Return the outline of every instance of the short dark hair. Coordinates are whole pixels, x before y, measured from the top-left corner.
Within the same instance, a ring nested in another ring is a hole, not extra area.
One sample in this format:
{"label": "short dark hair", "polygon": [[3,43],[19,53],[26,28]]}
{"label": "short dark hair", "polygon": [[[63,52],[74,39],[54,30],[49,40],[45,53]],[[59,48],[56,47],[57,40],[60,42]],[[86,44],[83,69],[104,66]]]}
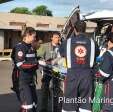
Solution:
{"label": "short dark hair", "polygon": [[31,35],[37,32],[35,30],[33,27],[26,27],[22,34],[22,37],[24,37],[28,34]]}
{"label": "short dark hair", "polygon": [[54,32],[53,31],[52,36],[55,35],[59,35],[60,37],[60,33],[58,32]]}
{"label": "short dark hair", "polygon": [[83,21],[78,21],[76,22],[75,22],[74,26],[77,32],[79,32],[84,33],[86,30],[86,23]]}

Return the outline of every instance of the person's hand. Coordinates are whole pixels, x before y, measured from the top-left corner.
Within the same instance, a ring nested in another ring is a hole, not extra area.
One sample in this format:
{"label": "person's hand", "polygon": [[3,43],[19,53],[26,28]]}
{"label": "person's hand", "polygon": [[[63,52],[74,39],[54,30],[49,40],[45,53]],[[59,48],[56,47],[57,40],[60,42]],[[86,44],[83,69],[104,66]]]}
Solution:
{"label": "person's hand", "polygon": [[40,60],[38,61],[39,65],[44,66],[46,66],[47,65],[45,61],[44,60]]}

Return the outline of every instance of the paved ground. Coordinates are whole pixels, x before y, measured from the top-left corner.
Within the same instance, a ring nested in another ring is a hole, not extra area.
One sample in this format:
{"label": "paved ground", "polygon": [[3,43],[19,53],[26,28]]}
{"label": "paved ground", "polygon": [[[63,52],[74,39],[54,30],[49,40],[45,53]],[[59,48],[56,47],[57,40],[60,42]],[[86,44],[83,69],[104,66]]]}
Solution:
{"label": "paved ground", "polygon": [[[11,88],[12,84],[11,79],[12,65],[10,61],[0,61],[0,112],[18,112],[19,108],[19,103],[16,97],[15,93],[12,92],[10,88]],[[41,92],[40,88],[41,84],[41,79],[42,77],[40,73],[39,72],[38,70],[38,79],[37,77],[38,81],[37,89],[38,103],[38,108],[40,111]],[[50,109],[51,107],[51,102],[49,105]]]}

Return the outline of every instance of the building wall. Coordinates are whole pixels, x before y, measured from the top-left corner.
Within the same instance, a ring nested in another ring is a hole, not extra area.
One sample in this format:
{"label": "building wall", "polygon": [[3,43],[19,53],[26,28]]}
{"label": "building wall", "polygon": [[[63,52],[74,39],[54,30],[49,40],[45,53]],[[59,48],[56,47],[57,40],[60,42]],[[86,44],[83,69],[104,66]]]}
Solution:
{"label": "building wall", "polygon": [[4,31],[2,30],[0,30],[0,50],[3,50],[4,48]]}
{"label": "building wall", "polygon": [[[2,51],[4,49],[11,49],[18,43],[22,40],[21,33],[21,31],[11,30],[4,30],[4,31],[3,39],[1,35],[0,42],[1,43],[3,44],[0,44],[1,47],[0,48],[2,47]],[[53,32],[51,31],[37,31],[37,37],[36,37],[38,41],[39,39],[43,40],[44,43],[46,43],[50,41],[51,41],[51,39]]]}
{"label": "building wall", "polygon": [[10,49],[14,47],[18,42],[22,40],[21,35],[20,37],[21,33],[21,32],[14,30],[16,31],[12,30],[5,30],[4,33],[4,49]]}

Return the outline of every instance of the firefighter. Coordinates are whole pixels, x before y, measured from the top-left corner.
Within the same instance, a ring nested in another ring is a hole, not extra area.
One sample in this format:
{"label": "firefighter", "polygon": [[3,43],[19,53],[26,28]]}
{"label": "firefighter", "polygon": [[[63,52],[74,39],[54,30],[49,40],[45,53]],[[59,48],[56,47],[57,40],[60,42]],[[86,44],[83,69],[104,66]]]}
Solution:
{"label": "firefighter", "polygon": [[13,78],[13,88],[16,92],[21,104],[20,112],[36,112],[37,102],[36,88],[35,85],[34,78],[36,74],[36,70],[38,69],[38,63],[36,51],[33,49],[32,44],[34,40],[35,42],[36,33],[35,29],[31,27],[26,27],[25,31],[23,33],[22,38],[23,36],[23,40],[22,42],[17,44],[13,49],[12,55],[11,56],[14,63]]}
{"label": "firefighter", "polygon": [[[62,100],[63,102],[63,107],[62,112],[91,112],[91,104],[89,103],[89,99],[92,98],[92,86],[93,88],[92,68],[94,63],[95,55],[97,55],[96,46],[93,40],[94,39],[89,38],[85,35],[86,25],[87,24],[83,21],[77,21],[74,26],[75,30],[75,34],[62,43],[60,49],[60,54],[61,56],[66,58],[67,62],[67,68],[68,66],[67,72],[67,76],[65,81],[65,85],[64,96]],[[78,101],[82,100],[81,101],[81,102]],[[86,102],[83,102],[84,101]]]}
{"label": "firefighter", "polygon": [[103,82],[104,86],[104,93],[103,97],[104,99],[103,101],[102,112],[113,112],[113,34],[112,32],[108,34],[108,46],[107,51],[103,54],[102,59],[102,60],[99,71],[96,73],[96,77]]}
{"label": "firefighter", "polygon": [[[47,63],[52,65],[56,65],[58,61],[60,56],[59,55],[59,49],[60,37],[59,33],[53,33],[52,37],[51,38],[51,42],[49,43],[48,44],[46,48],[45,58],[44,59]],[[49,112],[48,107],[49,107],[48,105],[50,93],[50,88],[49,90],[50,84],[50,82],[52,78],[51,75],[52,75],[51,72],[47,71],[49,70],[45,68],[43,68],[43,75],[41,88],[42,90],[42,97],[41,108],[40,112]],[[55,78],[53,78],[53,82],[55,85],[57,90],[58,87],[59,89],[60,84],[59,80]],[[56,112],[57,112],[57,108],[58,106],[59,105],[55,104],[56,108],[55,106],[56,110],[53,111]]]}

